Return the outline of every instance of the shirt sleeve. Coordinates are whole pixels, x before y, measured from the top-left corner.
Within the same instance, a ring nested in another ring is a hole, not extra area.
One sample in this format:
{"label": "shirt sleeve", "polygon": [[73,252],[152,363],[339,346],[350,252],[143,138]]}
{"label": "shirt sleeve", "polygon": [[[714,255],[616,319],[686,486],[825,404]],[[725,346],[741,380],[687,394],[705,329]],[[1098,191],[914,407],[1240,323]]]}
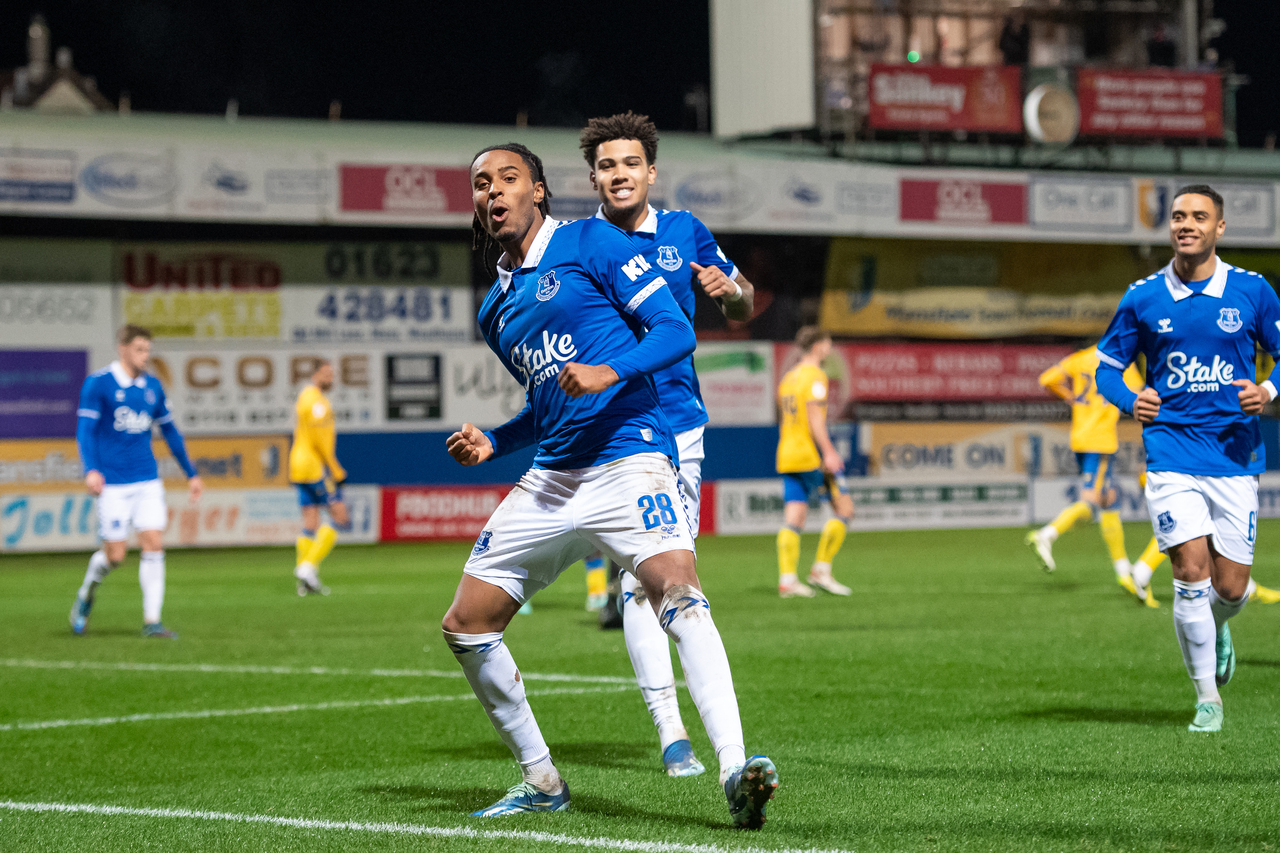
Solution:
{"label": "shirt sleeve", "polygon": [[589,246],[580,243],[580,257],[584,258],[587,271],[610,300],[624,313],[633,317],[647,329],[645,336],[634,348],[606,363],[623,380],[660,370],[688,356],[696,348],[696,340],[689,320],[674,299],[664,278],[651,268],[632,241],[617,228],[606,226],[583,229],[582,242],[591,241]]}
{"label": "shirt sleeve", "polygon": [[1124,372],[1133,361],[1137,350],[1139,328],[1135,304],[1135,291],[1132,287],[1122,298],[1116,313],[1098,345],[1099,363],[1095,378],[1098,391],[1111,403],[1127,414],[1132,414],[1137,395],[1124,382]]}
{"label": "shirt sleeve", "polygon": [[1257,307],[1255,337],[1261,348],[1274,358],[1280,358],[1280,299],[1268,283],[1264,279],[1259,287],[1260,296]]}
{"label": "shirt sleeve", "polygon": [[517,451],[532,444],[535,438],[535,422],[530,404],[527,402],[521,411],[508,422],[491,430],[485,431],[484,435],[489,438],[494,450],[493,458],[504,456]]}
{"label": "shirt sleeve", "polygon": [[89,377],[83,385],[77,415],[77,445],[85,473],[94,470],[99,470],[99,462],[96,433],[102,414],[99,396],[96,392],[94,377]]}
{"label": "shirt sleeve", "polygon": [[172,454],[188,478],[196,476],[197,470],[190,460],[186,450],[183,437],[173,421],[173,416],[167,405],[167,400],[162,388],[157,388],[157,400],[154,412],[154,420],[160,426],[162,434]]}
{"label": "shirt sleeve", "polygon": [[738,268],[724,254],[710,232],[700,220],[691,215],[692,223],[692,228],[696,249],[696,262],[702,266],[718,266],[730,279],[737,278]]}

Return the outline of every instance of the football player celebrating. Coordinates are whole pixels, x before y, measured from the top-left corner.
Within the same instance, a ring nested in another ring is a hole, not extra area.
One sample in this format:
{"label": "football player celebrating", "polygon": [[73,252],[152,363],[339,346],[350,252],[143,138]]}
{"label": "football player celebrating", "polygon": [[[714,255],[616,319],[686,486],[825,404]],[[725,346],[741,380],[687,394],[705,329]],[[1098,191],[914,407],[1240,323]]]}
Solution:
{"label": "football player celebrating", "polygon": [[[289,461],[289,478],[297,490],[301,510],[303,530],[296,543],[295,577],[299,596],[329,593],[318,577],[318,567],[335,545],[338,529],[349,529],[349,515],[342,497],[341,487],[347,474],[336,458],[335,422],[332,407],[325,393],[333,387],[334,374],[331,362],[322,359],[317,364],[311,378],[311,383],[300,391],[295,406],[296,421]],[[320,523],[320,507],[326,507],[335,526]]]}
{"label": "football player celebrating", "polygon": [[136,531],[141,552],[139,579],[143,597],[144,637],[176,639],[177,635],[163,626],[161,616],[165,590],[165,558],[162,541],[168,518],[163,485],[152,448],[152,425],[158,424],[172,454],[188,478],[190,500],[198,501],[204,486],[186,452],[182,435],[174,424],[160,381],[145,371],[151,350],[151,331],[138,325],[125,325],[118,334],[118,361],[88,377],[83,385],[78,412],[77,443],[85,471],[85,486],[98,499],[99,533],[104,545],[91,556],[84,580],[69,615],[73,633],[84,634],[99,584],[125,559],[130,526]]}
{"label": "football player celebrating", "polygon": [[673,460],[677,453],[673,434],[661,410],[651,374],[688,355],[696,346],[692,328],[661,276],[647,264],[624,233],[597,218],[561,223],[549,218],[549,196],[541,161],[524,146],[512,143],[480,151],[471,165],[477,243],[496,241],[505,252],[497,263],[497,279],[480,307],[478,324],[491,349],[526,389],[526,407],[507,424],[483,434],[469,423],[447,440],[448,451],[463,465],[474,465],[536,443],[534,466],[498,507],[477,540],[442,626],[445,638],[495,727],[522,767],[523,780],[478,817],[568,809],[570,797],[526,699],[524,685],[501,635],[521,603],[593,550],[600,550],[639,579],[663,629],[676,641],[689,688],[716,753],[732,819],[739,826],[758,829],[777,784],[777,771],[766,756],[745,757],[740,719],[728,659],[695,571],[694,544]]}
{"label": "football player celebrating", "polygon": [[[1263,276],[1225,264],[1214,250],[1226,227],[1222,197],[1208,185],[1190,185],[1176,192],[1170,216],[1170,235],[1175,257],[1163,270],[1130,286],[1099,345],[1098,388],[1109,401],[1142,422],[1147,461],[1146,501],[1160,548],[1170,556],[1175,590],[1173,610],[1176,635],[1198,698],[1190,732],[1217,732],[1223,725],[1223,707],[1218,688],[1231,681],[1237,662],[1228,620],[1244,607],[1254,586],[1250,577],[1258,515],[1258,476],[1265,468],[1265,453],[1257,415],[1276,394],[1272,381],[1254,382],[1255,345],[1274,355],[1280,351],[1280,300]],[[1140,355],[1146,356],[1146,387],[1136,394],[1123,383],[1122,371]]]}
{"label": "football player celebrating", "polygon": [[[738,321],[751,319],[754,288],[725,256],[706,227],[687,211],[657,210],[648,204],[650,188],[656,181],[657,129],[647,116],[629,113],[591,119],[580,135],[580,147],[590,169],[590,179],[602,202],[595,218],[608,221],[629,235],[645,267],[657,267],[682,312],[691,322],[695,311],[695,287],[716,301],[727,316]],[[624,572],[620,578],[620,603],[625,641],[643,696],[659,734],[663,764],[670,776],[693,776],[705,771],[692,749],[679,712],[669,643],[636,575]],[[691,353],[652,374],[660,405],[676,437],[681,491],[695,539],[698,533],[704,426],[708,421]],[[597,566],[589,556],[588,570]]]}

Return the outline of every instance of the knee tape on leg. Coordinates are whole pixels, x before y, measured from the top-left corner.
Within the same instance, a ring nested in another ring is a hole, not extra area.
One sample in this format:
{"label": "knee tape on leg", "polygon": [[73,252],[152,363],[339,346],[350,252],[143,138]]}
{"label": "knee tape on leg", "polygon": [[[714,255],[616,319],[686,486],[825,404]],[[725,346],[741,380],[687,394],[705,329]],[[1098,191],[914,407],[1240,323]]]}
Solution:
{"label": "knee tape on leg", "polygon": [[675,620],[699,615],[704,612],[709,613],[709,603],[703,593],[691,585],[679,584],[670,588],[664,596],[659,613],[659,620],[664,631],[669,631]]}
{"label": "knee tape on leg", "polygon": [[481,634],[467,634],[442,631],[445,641],[455,655],[474,654],[483,654],[493,650],[502,644],[504,635],[500,632]]}

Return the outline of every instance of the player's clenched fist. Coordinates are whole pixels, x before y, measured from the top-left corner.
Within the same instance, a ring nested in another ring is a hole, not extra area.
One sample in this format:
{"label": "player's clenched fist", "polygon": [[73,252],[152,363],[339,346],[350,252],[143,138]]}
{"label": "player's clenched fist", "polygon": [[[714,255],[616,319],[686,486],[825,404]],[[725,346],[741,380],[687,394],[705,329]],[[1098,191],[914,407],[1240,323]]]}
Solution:
{"label": "player's clenched fist", "polygon": [[494,452],[493,446],[487,436],[470,423],[465,423],[460,431],[454,433],[447,440],[446,444],[448,451],[453,458],[463,466],[472,466],[482,463],[491,457]]}
{"label": "player's clenched fist", "polygon": [[1154,388],[1147,385],[1138,395],[1133,407],[1133,414],[1136,419],[1145,424],[1153,423],[1159,411],[1162,401]]}
{"label": "player's clenched fist", "polygon": [[1257,415],[1261,413],[1265,406],[1270,400],[1270,393],[1266,388],[1247,379],[1237,379],[1232,384],[1240,388],[1238,395],[1242,411],[1249,415]]}
{"label": "player's clenched fist", "polygon": [[608,365],[587,365],[568,362],[558,376],[558,385],[573,399],[589,394],[600,393],[615,384],[619,379],[617,373]]}

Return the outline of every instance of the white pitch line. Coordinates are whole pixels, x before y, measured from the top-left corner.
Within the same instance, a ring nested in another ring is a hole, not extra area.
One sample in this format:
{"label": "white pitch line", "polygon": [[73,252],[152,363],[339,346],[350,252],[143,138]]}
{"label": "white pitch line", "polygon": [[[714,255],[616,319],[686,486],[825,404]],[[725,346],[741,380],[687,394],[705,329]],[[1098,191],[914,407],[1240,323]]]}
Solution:
{"label": "white pitch line", "polygon": [[[216,673],[281,675],[465,678],[460,670],[379,669],[364,670],[343,668],[252,665],[181,664],[79,661],[60,661],[25,659],[0,659],[0,667],[60,670],[73,670],[77,669],[119,671]],[[635,678],[612,676],[596,676],[552,673],[548,674],[522,672],[521,676],[527,680],[574,683],[636,685]]]}
{"label": "white pitch line", "polygon": [[579,836],[545,832],[513,830],[482,830],[467,826],[450,827],[382,822],[339,821],[181,809],[145,808],[66,803],[35,803],[0,801],[0,808],[16,812],[79,814],[200,820],[244,824],[258,824],[308,830],[323,830],[447,838],[498,840],[514,840],[638,853],[850,853],[850,851],[828,848],[763,848],[755,846],[735,847],[628,840],[594,836]]}
{"label": "white pitch line", "polygon": [[[160,712],[94,718],[69,719],[0,724],[0,732],[27,730],[40,730],[76,726],[99,726],[135,722],[213,718],[371,707],[389,707],[424,703],[462,701],[475,698],[473,693],[452,695],[414,696],[372,700],[340,700],[307,704],[296,704],[234,709],[209,709],[197,711]],[[576,695],[624,690],[625,686],[604,687],[564,688],[527,692],[529,696]]]}

